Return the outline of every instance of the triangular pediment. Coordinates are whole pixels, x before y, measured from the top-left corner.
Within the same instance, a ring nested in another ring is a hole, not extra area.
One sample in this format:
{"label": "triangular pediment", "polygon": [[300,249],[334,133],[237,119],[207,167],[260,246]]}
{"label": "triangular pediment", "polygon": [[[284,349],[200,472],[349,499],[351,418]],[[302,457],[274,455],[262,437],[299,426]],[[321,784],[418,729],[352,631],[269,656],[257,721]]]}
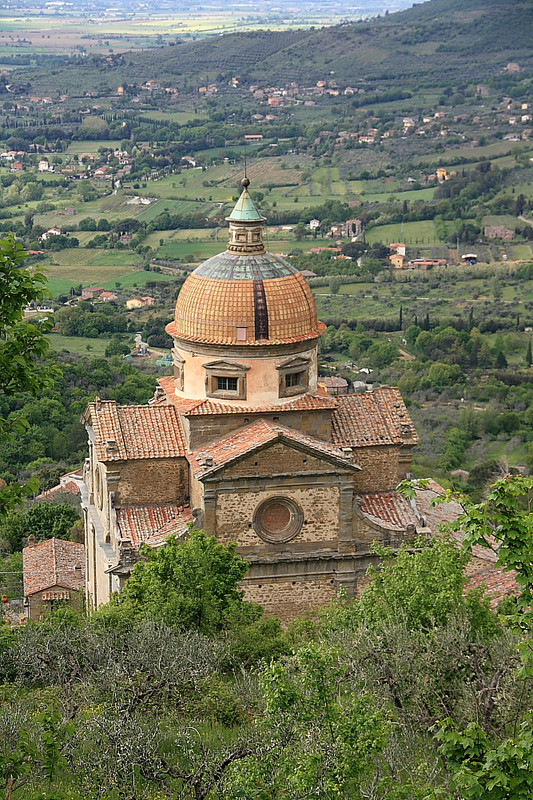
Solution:
{"label": "triangular pediment", "polygon": [[[231,470],[236,464],[243,464],[247,460],[254,461],[253,466],[258,466],[255,461],[258,454],[275,446],[278,450],[297,451],[302,455],[302,472],[321,471],[326,463],[329,467],[328,471],[341,472],[352,473],[361,468],[342,453],[339,449],[332,445],[288,428],[273,425],[262,420],[225,436],[205,448],[192,454],[192,467],[200,481],[226,470]],[[272,472],[281,473],[291,469],[280,451],[279,458],[279,469],[270,463],[265,473]]]}
{"label": "triangular pediment", "polygon": [[298,357],[294,357],[287,360],[277,366],[277,370],[298,369],[303,369],[308,367],[310,362],[309,358]]}
{"label": "triangular pediment", "polygon": [[216,360],[216,361],[205,363],[202,365],[205,369],[221,371],[222,372],[230,371],[234,372],[239,371],[244,372],[250,369],[248,366],[240,364],[233,362],[222,360]]}

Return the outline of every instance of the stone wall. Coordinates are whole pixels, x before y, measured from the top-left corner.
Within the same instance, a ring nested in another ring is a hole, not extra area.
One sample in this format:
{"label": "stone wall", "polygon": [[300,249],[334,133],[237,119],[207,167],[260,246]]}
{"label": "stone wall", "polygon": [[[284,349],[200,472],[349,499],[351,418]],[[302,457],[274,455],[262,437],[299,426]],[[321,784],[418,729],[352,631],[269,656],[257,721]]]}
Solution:
{"label": "stone wall", "polygon": [[[219,541],[224,542],[237,541],[239,548],[247,549],[252,548],[257,552],[301,551],[306,549],[303,545],[312,543],[314,548],[337,548],[339,517],[339,487],[332,485],[304,486],[279,484],[272,481],[263,489],[243,486],[225,491],[219,489],[216,494],[216,536]],[[303,512],[304,520],[301,532],[289,542],[281,544],[274,544],[263,541],[255,531],[252,524],[253,516],[256,509],[264,500],[276,496],[287,497],[296,502]]]}
{"label": "stone wall", "polygon": [[29,597],[28,618],[34,621],[39,621],[52,611],[62,607],[70,607],[82,613],[84,607],[84,591],[80,590],[66,589],[60,586],[56,586],[34,594]]}
{"label": "stone wall", "polygon": [[120,476],[115,491],[115,506],[176,503],[181,504],[188,500],[189,493],[188,464],[185,458],[168,458],[166,459],[142,459],[112,464],[114,469],[118,469]]}
{"label": "stone wall", "polygon": [[353,448],[353,462],[361,467],[361,471],[354,475],[354,488],[356,493],[374,493],[382,491],[391,491],[395,489],[399,481],[399,464],[400,448],[396,446],[377,446],[369,447]]}
{"label": "stone wall", "polygon": [[287,427],[297,430],[323,441],[331,441],[331,410],[307,410],[303,412],[289,411],[280,411],[269,413],[252,413],[242,414],[238,413],[205,415],[192,415],[187,418],[188,445],[191,450],[196,450],[207,444],[259,419],[276,422]]}
{"label": "stone wall", "polygon": [[320,474],[338,474],[339,466],[311,454],[307,451],[287,444],[285,442],[277,441],[227,467],[224,471],[224,480],[234,479],[244,477],[270,476],[278,474],[289,475]]}
{"label": "stone wall", "polygon": [[246,600],[258,603],[263,606],[267,614],[278,616],[283,622],[287,623],[302,615],[307,614],[333,600],[337,596],[338,590],[335,579],[332,574],[313,578],[288,581],[268,581],[264,582],[252,581],[246,581],[243,585]]}

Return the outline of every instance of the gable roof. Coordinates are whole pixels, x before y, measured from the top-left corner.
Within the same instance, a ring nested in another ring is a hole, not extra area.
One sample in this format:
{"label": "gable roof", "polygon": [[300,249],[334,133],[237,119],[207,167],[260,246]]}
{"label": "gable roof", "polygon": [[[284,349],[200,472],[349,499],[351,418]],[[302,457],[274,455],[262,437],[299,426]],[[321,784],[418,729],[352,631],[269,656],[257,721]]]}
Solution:
{"label": "gable roof", "polygon": [[332,440],[336,445],[358,447],[381,445],[416,445],[419,439],[400,392],[396,387],[382,387],[376,390],[362,394],[342,395],[334,397],[336,408],[332,416]]}
{"label": "gable roof", "polygon": [[321,441],[292,429],[266,420],[260,419],[221,438],[193,452],[190,456],[191,469],[201,479],[256,450],[276,441],[282,441],[290,445],[295,445],[313,453],[318,457],[333,462],[342,468],[354,471],[360,469],[357,465],[349,462],[339,448],[329,443]]}
{"label": "gable roof", "polygon": [[85,587],[85,550],[84,545],[60,539],[52,538],[23,549],[24,596],[30,596],[36,593],[55,586],[74,590],[83,591]]}
{"label": "gable roof", "polygon": [[167,537],[171,535],[181,536],[187,531],[188,525],[194,520],[190,507],[179,506],[175,504],[156,506],[127,506],[116,509],[117,525],[121,538],[130,540],[136,549],[144,543],[154,547],[164,544]]}
{"label": "gable roof", "polygon": [[104,462],[137,459],[185,457],[186,448],[183,430],[176,408],[171,405],[117,406],[116,401],[103,401],[98,398],[88,405],[83,421],[93,425],[95,452],[97,459]]}

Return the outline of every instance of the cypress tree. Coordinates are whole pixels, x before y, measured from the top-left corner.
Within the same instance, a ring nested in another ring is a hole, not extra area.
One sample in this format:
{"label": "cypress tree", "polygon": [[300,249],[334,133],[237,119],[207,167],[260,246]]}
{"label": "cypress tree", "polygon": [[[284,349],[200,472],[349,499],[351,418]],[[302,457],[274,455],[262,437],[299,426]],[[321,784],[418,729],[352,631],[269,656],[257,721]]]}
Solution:
{"label": "cypress tree", "polygon": [[531,367],[533,362],[532,352],[531,339],[529,339],[526,357],[526,363],[527,367]]}

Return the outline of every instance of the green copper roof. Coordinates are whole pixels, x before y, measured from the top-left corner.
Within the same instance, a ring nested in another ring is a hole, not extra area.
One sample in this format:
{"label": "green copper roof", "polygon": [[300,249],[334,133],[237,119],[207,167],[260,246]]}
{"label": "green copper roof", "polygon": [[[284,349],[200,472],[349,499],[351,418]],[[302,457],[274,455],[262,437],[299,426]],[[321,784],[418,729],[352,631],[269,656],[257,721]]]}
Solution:
{"label": "green copper roof", "polygon": [[226,251],[212,257],[195,269],[193,274],[198,276],[229,281],[248,280],[265,280],[284,277],[295,274],[299,271],[282,257],[271,253],[253,254],[245,254],[241,255]]}
{"label": "green copper roof", "polygon": [[242,182],[244,187],[242,193],[233,210],[227,219],[233,221],[261,221],[264,219],[258,210],[247,190],[248,180],[244,179]]}

